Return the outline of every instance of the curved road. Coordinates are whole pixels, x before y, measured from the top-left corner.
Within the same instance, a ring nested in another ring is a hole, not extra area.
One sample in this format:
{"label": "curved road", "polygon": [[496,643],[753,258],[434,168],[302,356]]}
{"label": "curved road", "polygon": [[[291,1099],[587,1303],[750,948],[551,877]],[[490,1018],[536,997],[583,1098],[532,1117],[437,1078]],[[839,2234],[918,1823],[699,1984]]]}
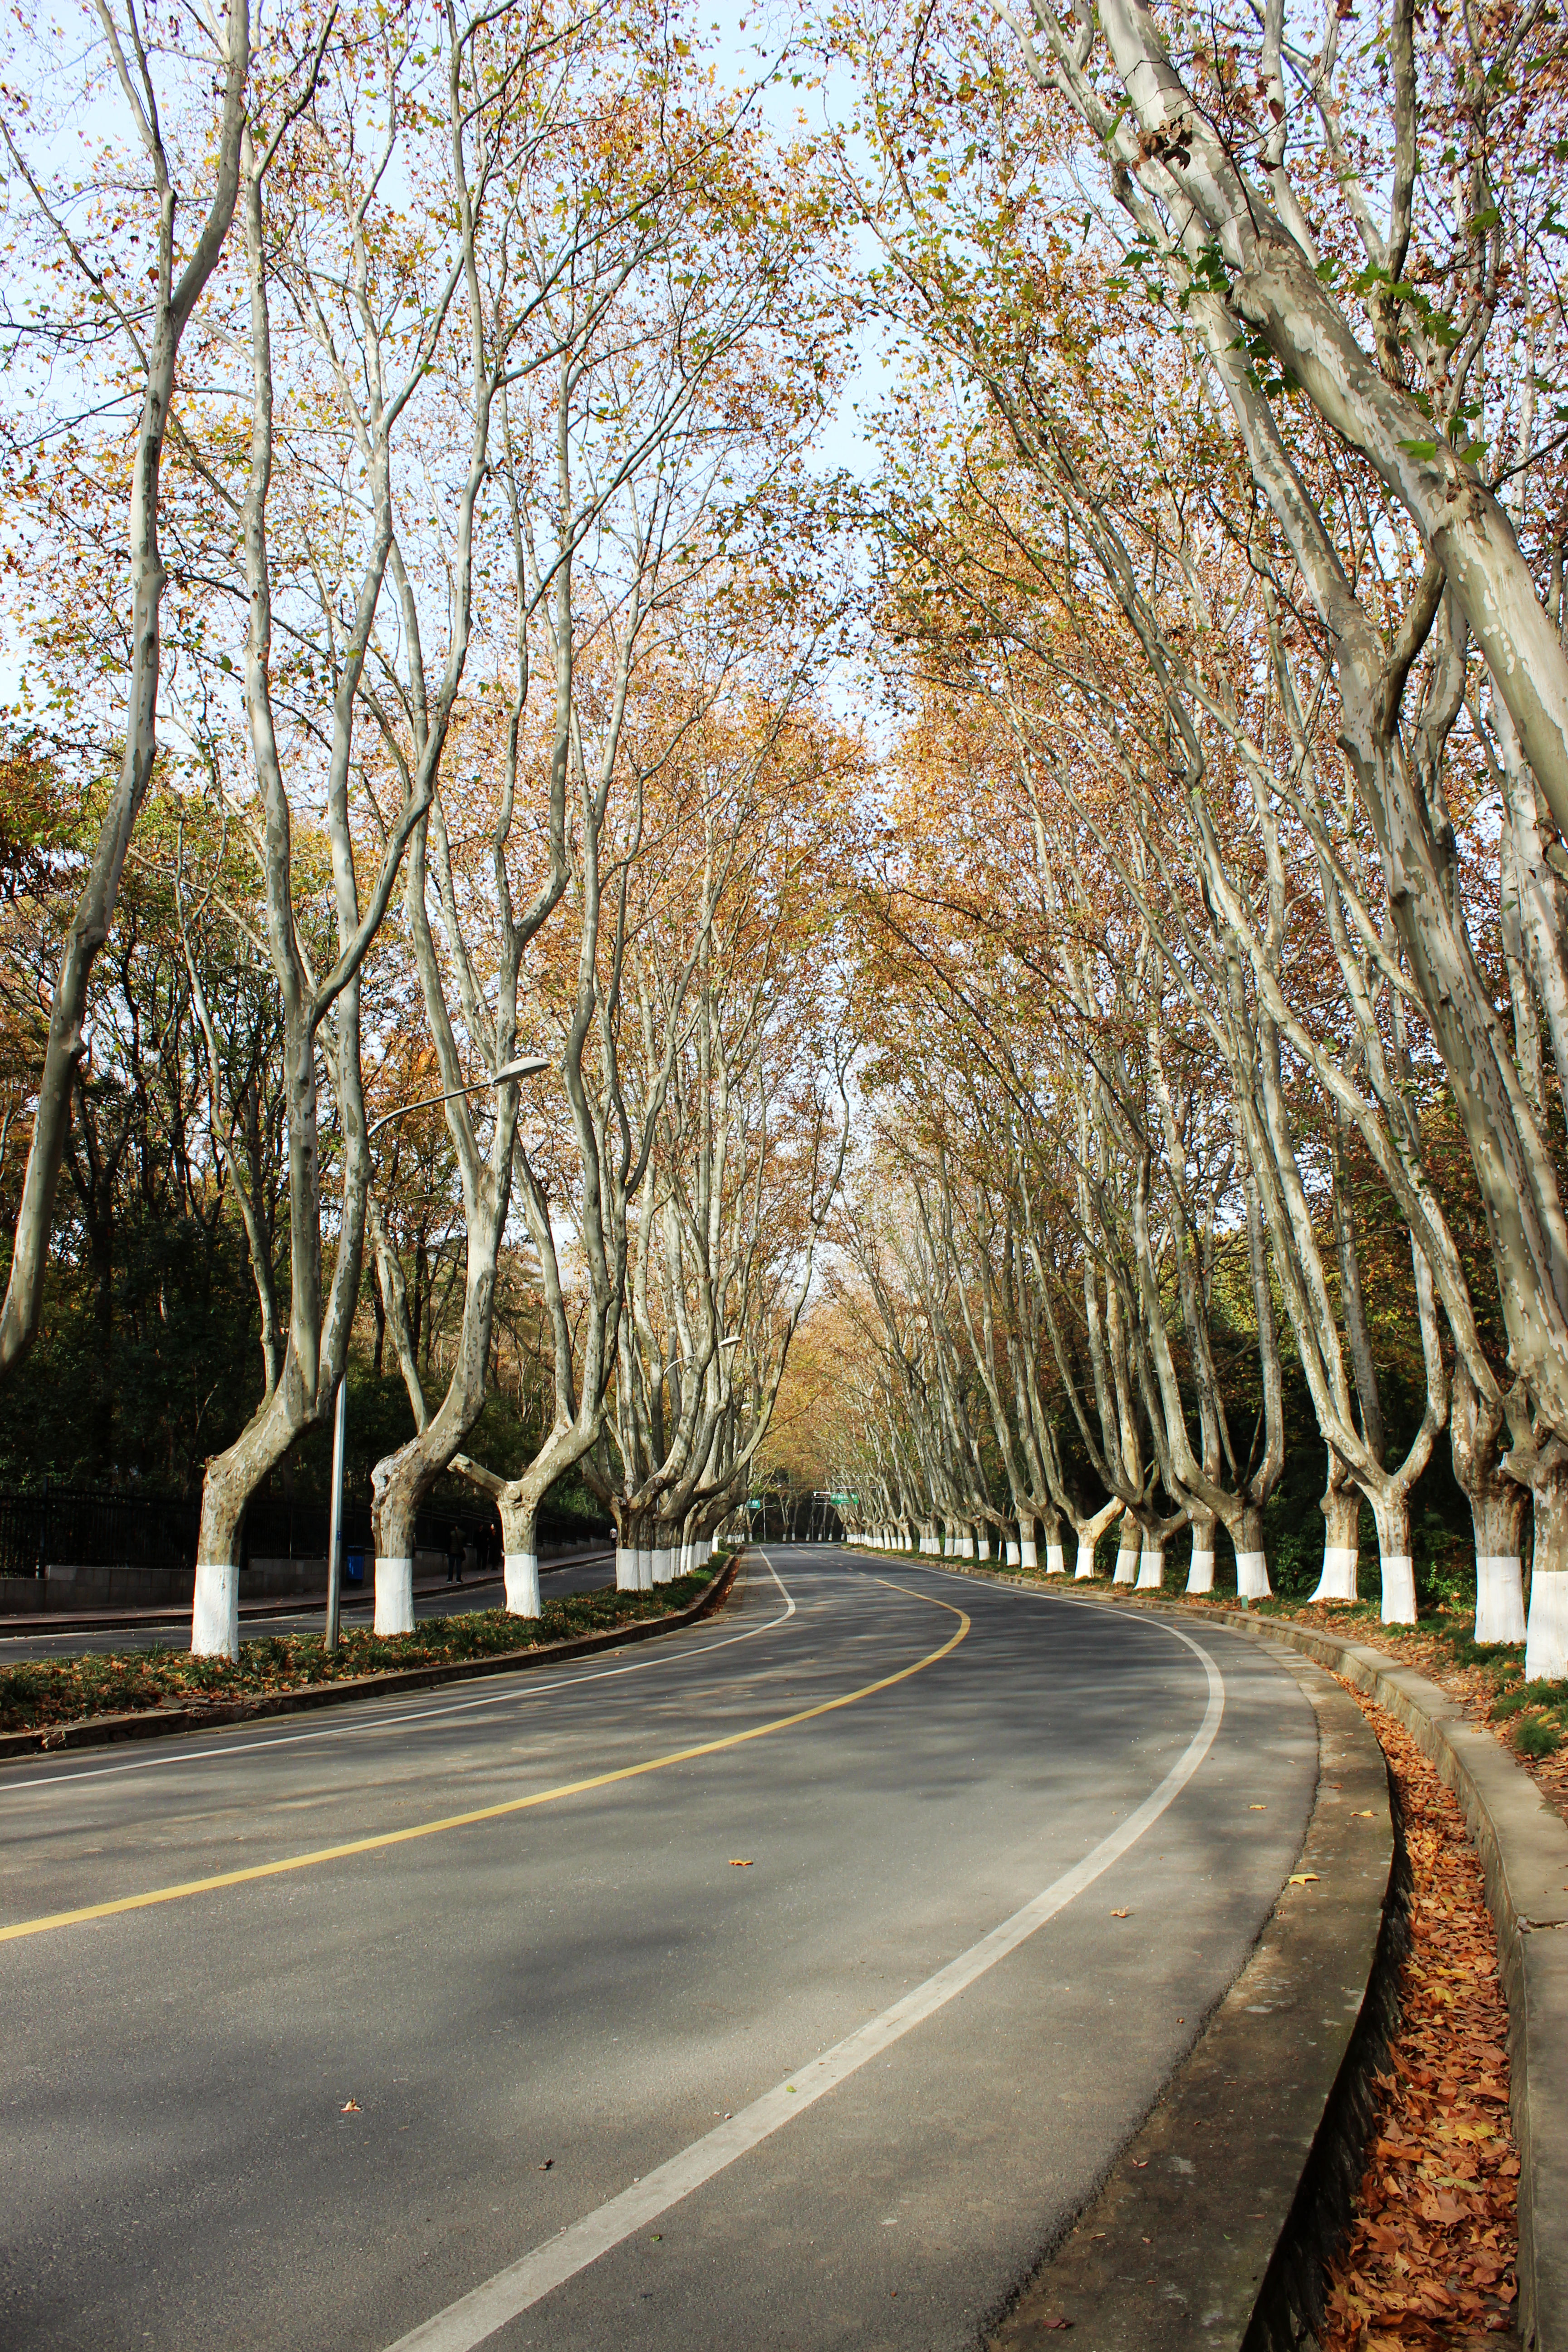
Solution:
{"label": "curved road", "polygon": [[734,1601],[683,1634],[557,1670],[121,1752],[33,1761],[0,1771],[0,2126],[6,2152],[0,2343],[31,2347],[523,2347],[566,2352],[965,2350],[1103,2175],[1246,1957],[1298,1852],[1316,1786],[1316,1719],[1297,1683],[1243,1638],[1110,1608],[825,1549],[755,1552]]}

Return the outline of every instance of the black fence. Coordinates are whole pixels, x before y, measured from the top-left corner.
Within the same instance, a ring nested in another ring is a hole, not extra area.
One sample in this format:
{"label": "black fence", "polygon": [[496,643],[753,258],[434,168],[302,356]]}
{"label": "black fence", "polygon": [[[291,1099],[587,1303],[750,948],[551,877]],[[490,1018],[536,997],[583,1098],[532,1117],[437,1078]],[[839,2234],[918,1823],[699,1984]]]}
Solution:
{"label": "black fence", "polygon": [[[47,1485],[36,1493],[0,1493],[0,1576],[40,1576],[51,1566],[192,1570],[196,1560],[200,1511],[198,1498],[161,1496],[131,1491],[71,1489]],[[322,1500],[263,1495],[253,1498],[246,1512],[242,1536],[242,1566],[253,1559],[325,1559],[329,1536],[329,1507]],[[494,1508],[476,1500],[433,1501],[418,1514],[416,1547],[424,1551],[443,1550],[454,1523],[484,1557],[500,1558],[500,1519]],[[374,1551],[369,1503],[344,1503],[342,1538],[344,1553]],[[540,1538],[558,1545],[592,1538],[610,1528],[558,1517],[546,1508],[540,1515]]]}
{"label": "black fence", "polygon": [[46,1488],[32,1494],[0,1493],[0,1574],[17,1576],[42,1575],[48,1565],[124,1566],[163,1569],[195,1565],[200,1507],[195,1500],[111,1491]]}

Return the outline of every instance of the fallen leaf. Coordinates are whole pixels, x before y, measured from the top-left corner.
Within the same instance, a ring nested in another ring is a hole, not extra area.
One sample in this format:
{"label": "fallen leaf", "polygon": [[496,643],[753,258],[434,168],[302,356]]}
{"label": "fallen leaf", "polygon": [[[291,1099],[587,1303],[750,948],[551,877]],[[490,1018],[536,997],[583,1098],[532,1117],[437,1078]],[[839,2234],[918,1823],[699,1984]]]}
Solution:
{"label": "fallen leaf", "polygon": [[749,1867],[752,1866],[752,1862],[750,1858],[744,1859],[739,1859],[731,1858],[730,1866],[740,1868]]}
{"label": "fallen leaf", "polygon": [[1127,1918],[1131,1915],[1128,1909],[1118,1909],[1111,1912],[1110,1916],[1115,1918]]}
{"label": "fallen leaf", "polygon": [[1312,1872],[1291,1874],[1288,1884],[1294,1885],[1300,1885],[1319,1880],[1319,1874]]}
{"label": "fallen leaf", "polygon": [[1146,2168],[1149,2159],[1129,2159],[1132,2168]]}
{"label": "fallen leaf", "polygon": [[1267,1809],[1266,1805],[1258,1803],[1249,1805],[1248,1810],[1262,1811]]}
{"label": "fallen leaf", "polygon": [[351,2098],[339,2112],[345,2114],[361,2112],[358,2102]]}
{"label": "fallen leaf", "polygon": [[553,2159],[544,2159],[536,2168],[542,2171],[547,2171],[552,2168]]}
{"label": "fallen leaf", "polygon": [[1055,2317],[1040,2323],[1044,2332],[1066,2331],[1070,2328],[1072,2323],[1065,2317]]}

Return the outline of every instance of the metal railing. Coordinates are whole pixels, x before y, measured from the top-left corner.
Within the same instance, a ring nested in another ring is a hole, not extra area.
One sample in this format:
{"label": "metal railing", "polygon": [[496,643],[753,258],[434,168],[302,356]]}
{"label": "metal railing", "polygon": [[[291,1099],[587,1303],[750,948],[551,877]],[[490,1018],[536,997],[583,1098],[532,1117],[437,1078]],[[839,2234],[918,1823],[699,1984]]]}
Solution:
{"label": "metal railing", "polygon": [[[160,1496],[132,1490],[70,1488],[46,1482],[36,1491],[0,1491],[0,1576],[37,1577],[56,1567],[192,1570],[196,1560],[200,1512],[199,1498]],[[325,1500],[262,1495],[252,1498],[244,1516],[242,1565],[253,1559],[324,1559],[329,1538],[329,1508]],[[461,1528],[466,1540],[499,1559],[499,1523],[494,1513],[479,1504],[435,1500],[419,1513],[416,1540],[421,1551],[444,1551],[452,1525]],[[374,1551],[369,1504],[344,1504],[343,1554]],[[540,1533],[546,1541],[592,1530],[569,1528],[542,1513]]]}

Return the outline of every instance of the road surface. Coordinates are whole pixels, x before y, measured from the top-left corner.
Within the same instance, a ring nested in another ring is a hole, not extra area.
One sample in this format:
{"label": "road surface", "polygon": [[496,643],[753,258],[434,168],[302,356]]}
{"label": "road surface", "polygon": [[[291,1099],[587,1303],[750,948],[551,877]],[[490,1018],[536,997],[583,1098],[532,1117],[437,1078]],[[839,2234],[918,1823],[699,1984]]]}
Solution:
{"label": "road surface", "polygon": [[755,1552],[733,1601],[683,1634],[555,1669],[195,1738],[8,1766],[0,1774],[0,1958],[5,2165],[0,2336],[8,2352],[247,2347],[672,2352],[964,2352],[1106,2171],[1246,1957],[1299,1850],[1317,1780],[1315,1718],[1297,1683],[1240,1635],[825,1549]]}

